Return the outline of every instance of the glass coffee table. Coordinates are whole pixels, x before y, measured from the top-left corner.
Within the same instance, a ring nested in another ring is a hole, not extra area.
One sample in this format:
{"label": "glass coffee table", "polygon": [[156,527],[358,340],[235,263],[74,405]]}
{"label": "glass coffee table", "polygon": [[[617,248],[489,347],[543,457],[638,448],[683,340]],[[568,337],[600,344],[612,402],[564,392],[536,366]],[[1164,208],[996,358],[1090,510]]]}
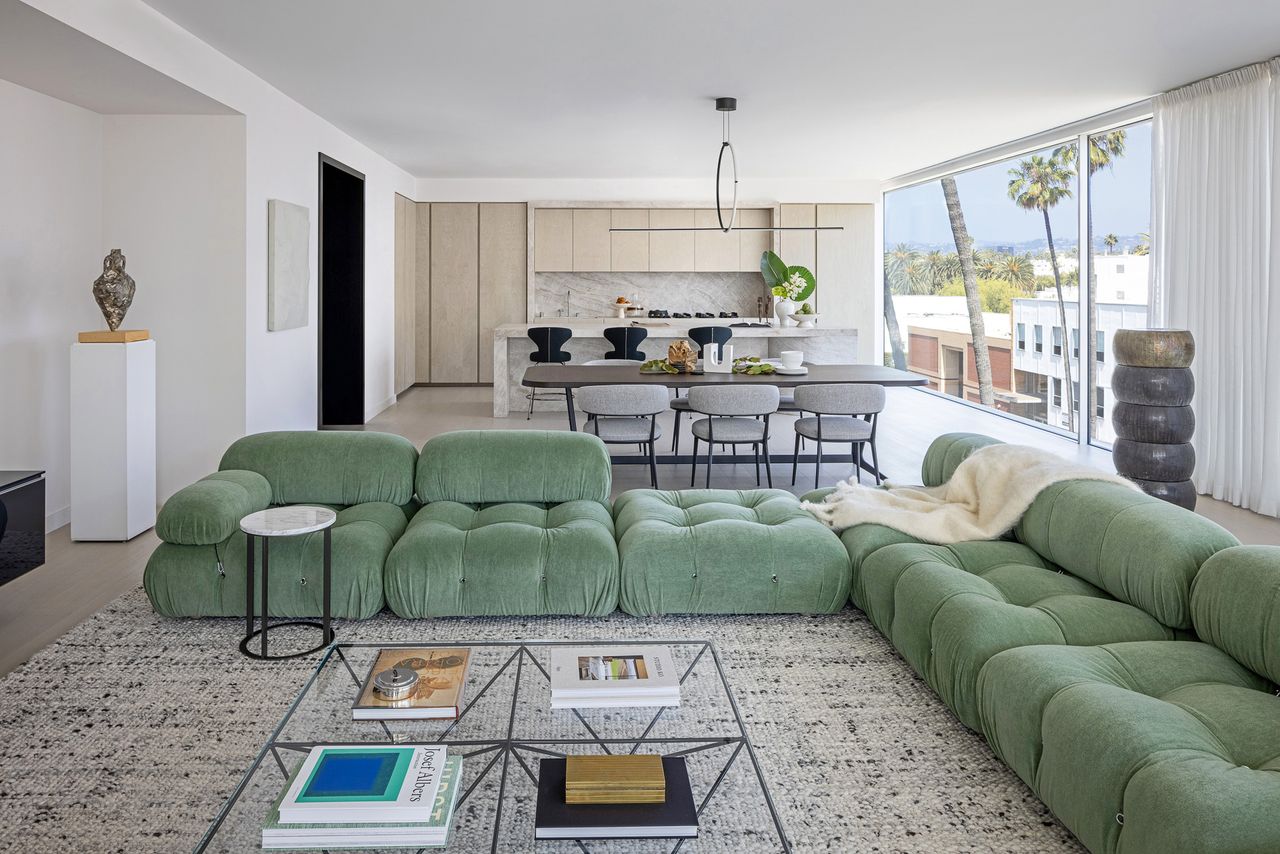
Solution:
{"label": "glass coffee table", "polygon": [[[714,643],[705,640],[513,641],[450,641],[388,644],[338,643],[327,651],[194,850],[232,854],[259,849],[263,820],[288,776],[316,744],[359,743],[441,743],[465,757],[461,793],[447,850],[464,852],[561,851],[792,851]],[[699,818],[699,837],[681,840],[533,840],[539,759],[575,753],[639,753],[685,756]],[[550,709],[549,656],[552,646],[595,646],[668,646],[681,677],[680,707],[555,710]],[[471,660],[461,714],[454,720],[353,721],[350,710],[357,692],[380,648],[438,648],[471,646]]]}

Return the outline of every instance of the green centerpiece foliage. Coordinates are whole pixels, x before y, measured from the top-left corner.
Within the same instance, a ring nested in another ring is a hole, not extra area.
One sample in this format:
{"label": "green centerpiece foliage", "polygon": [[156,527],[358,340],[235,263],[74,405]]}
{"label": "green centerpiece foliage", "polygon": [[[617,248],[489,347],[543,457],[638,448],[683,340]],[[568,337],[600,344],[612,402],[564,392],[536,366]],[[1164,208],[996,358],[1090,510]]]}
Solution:
{"label": "green centerpiece foliage", "polygon": [[811,271],[801,266],[787,266],[773,251],[765,250],[761,257],[761,271],[766,285],[774,296],[797,301],[807,300],[816,290],[816,279]]}

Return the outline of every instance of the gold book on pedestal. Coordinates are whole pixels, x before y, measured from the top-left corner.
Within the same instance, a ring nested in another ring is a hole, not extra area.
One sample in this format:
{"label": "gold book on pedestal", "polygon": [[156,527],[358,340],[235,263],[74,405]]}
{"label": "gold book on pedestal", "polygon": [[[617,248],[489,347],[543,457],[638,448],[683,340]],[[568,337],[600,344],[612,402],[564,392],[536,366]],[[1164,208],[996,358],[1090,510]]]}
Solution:
{"label": "gold book on pedestal", "polygon": [[566,758],[566,781],[565,786],[566,804],[578,804],[664,803],[666,795],[665,778],[661,755],[571,755]]}

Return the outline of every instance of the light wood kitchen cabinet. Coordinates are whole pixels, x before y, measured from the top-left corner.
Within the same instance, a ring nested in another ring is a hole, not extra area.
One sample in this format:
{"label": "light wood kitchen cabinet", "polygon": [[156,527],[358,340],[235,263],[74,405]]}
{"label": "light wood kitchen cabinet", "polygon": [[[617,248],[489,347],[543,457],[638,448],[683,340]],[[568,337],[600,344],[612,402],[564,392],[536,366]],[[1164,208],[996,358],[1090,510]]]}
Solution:
{"label": "light wood kitchen cabinet", "polygon": [[395,194],[394,322],[394,343],[393,390],[397,395],[416,381],[416,244],[416,204],[400,194]]}
{"label": "light wood kitchen cabinet", "polygon": [[431,383],[478,383],[478,347],[479,205],[475,203],[433,203],[431,207]]}
{"label": "light wood kitchen cabinet", "polygon": [[[721,231],[716,210],[697,209],[695,213],[695,227],[714,227],[717,231],[695,232],[695,259],[694,270],[698,272],[731,272],[737,270],[741,243],[739,231],[731,231],[727,233]],[[725,211],[726,217],[730,213]]]}
{"label": "light wood kitchen cabinet", "polygon": [[[650,270],[650,234],[645,232],[637,233],[611,233],[611,270],[617,272],[646,272]],[[648,228],[650,224],[650,211],[646,209],[617,209],[610,211],[612,228]]]}
{"label": "light wood kitchen cabinet", "polygon": [[882,322],[877,311],[874,238],[875,224],[874,204],[818,204],[816,208],[816,225],[821,226],[842,226],[844,230],[816,232],[816,275],[818,283],[815,309],[821,313],[823,325],[859,328],[859,362],[878,363],[880,359],[875,352],[874,325]]}
{"label": "light wood kitchen cabinet", "polygon": [[479,207],[479,266],[478,381],[484,383],[493,382],[493,329],[500,324],[523,322],[526,316],[527,244],[526,204],[482,203]]}
{"label": "light wood kitchen cabinet", "polygon": [[[740,243],[737,270],[743,272],[759,272],[761,255],[773,247],[773,233],[766,231],[743,231],[739,233]],[[739,211],[736,225],[744,228],[751,227],[768,227],[772,225],[772,209],[743,209]]]}
{"label": "light wood kitchen cabinet", "polygon": [[535,272],[573,272],[574,252],[573,240],[574,230],[573,221],[575,212],[571,209],[547,209],[536,209],[534,227]]}
{"label": "light wood kitchen cabinet", "polygon": [[[649,271],[660,272],[674,271],[679,272],[694,270],[695,262],[695,231],[678,232],[650,232],[649,249]],[[650,214],[650,228],[694,227],[696,217],[694,209],[651,209]]]}
{"label": "light wood kitchen cabinet", "polygon": [[611,225],[611,211],[606,209],[577,209],[572,211],[573,231],[573,272],[608,272],[611,268],[611,243],[609,229]]}
{"label": "light wood kitchen cabinet", "polygon": [[[788,232],[781,232],[779,256],[787,266],[803,266],[818,274],[815,269],[817,260],[815,232],[810,231]],[[816,204],[782,204],[780,208],[780,227],[814,227],[816,223]]]}
{"label": "light wood kitchen cabinet", "polygon": [[430,336],[431,330],[430,315],[431,297],[430,290],[431,226],[431,205],[427,203],[416,203],[415,264],[415,363],[414,382],[419,383],[430,383]]}

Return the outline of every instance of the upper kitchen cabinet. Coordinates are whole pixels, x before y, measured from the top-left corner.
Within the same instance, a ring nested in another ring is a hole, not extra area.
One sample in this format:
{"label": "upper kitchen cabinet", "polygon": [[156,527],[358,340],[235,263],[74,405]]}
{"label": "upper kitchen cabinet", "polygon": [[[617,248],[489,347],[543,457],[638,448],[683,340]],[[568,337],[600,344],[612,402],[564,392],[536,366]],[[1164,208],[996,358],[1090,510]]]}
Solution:
{"label": "upper kitchen cabinet", "polygon": [[611,267],[611,241],[610,237],[611,211],[606,209],[574,209],[572,213],[572,255],[574,272],[596,272],[609,271]]}
{"label": "upper kitchen cabinet", "polygon": [[[759,272],[761,255],[773,247],[773,233],[768,231],[741,231],[739,235],[740,244],[737,270],[743,272]],[[772,225],[772,209],[739,209],[735,227],[748,228],[765,228]]]}
{"label": "upper kitchen cabinet", "polygon": [[[646,272],[650,270],[650,234],[646,232],[627,233],[623,232],[610,233],[611,245],[611,270],[618,272]],[[612,228],[650,228],[650,210],[640,208],[631,209],[617,209],[610,211]]]}
{"label": "upper kitchen cabinet", "polygon": [[[674,232],[650,232],[650,244],[649,270],[656,272],[682,272],[695,270],[695,232],[689,231]],[[691,209],[654,209],[650,211],[650,228],[693,228],[696,223],[696,212]]]}
{"label": "upper kitchen cabinet", "polygon": [[537,210],[534,216],[534,258],[535,272],[571,272],[574,268],[574,211],[570,209],[543,208]]}
{"label": "upper kitchen cabinet", "polygon": [[[741,243],[739,231],[731,231],[726,233],[721,229],[716,210],[699,209],[695,211],[695,226],[702,228],[710,227],[718,230],[695,232],[695,259],[694,270],[698,272],[732,272],[738,270]],[[729,212],[725,210],[725,216],[729,217]]]}
{"label": "upper kitchen cabinet", "polygon": [[[781,231],[779,255],[787,266],[804,266],[817,274],[816,232],[810,231]],[[816,204],[781,204],[780,209],[780,226],[785,228],[794,227],[813,228],[816,224]]]}

